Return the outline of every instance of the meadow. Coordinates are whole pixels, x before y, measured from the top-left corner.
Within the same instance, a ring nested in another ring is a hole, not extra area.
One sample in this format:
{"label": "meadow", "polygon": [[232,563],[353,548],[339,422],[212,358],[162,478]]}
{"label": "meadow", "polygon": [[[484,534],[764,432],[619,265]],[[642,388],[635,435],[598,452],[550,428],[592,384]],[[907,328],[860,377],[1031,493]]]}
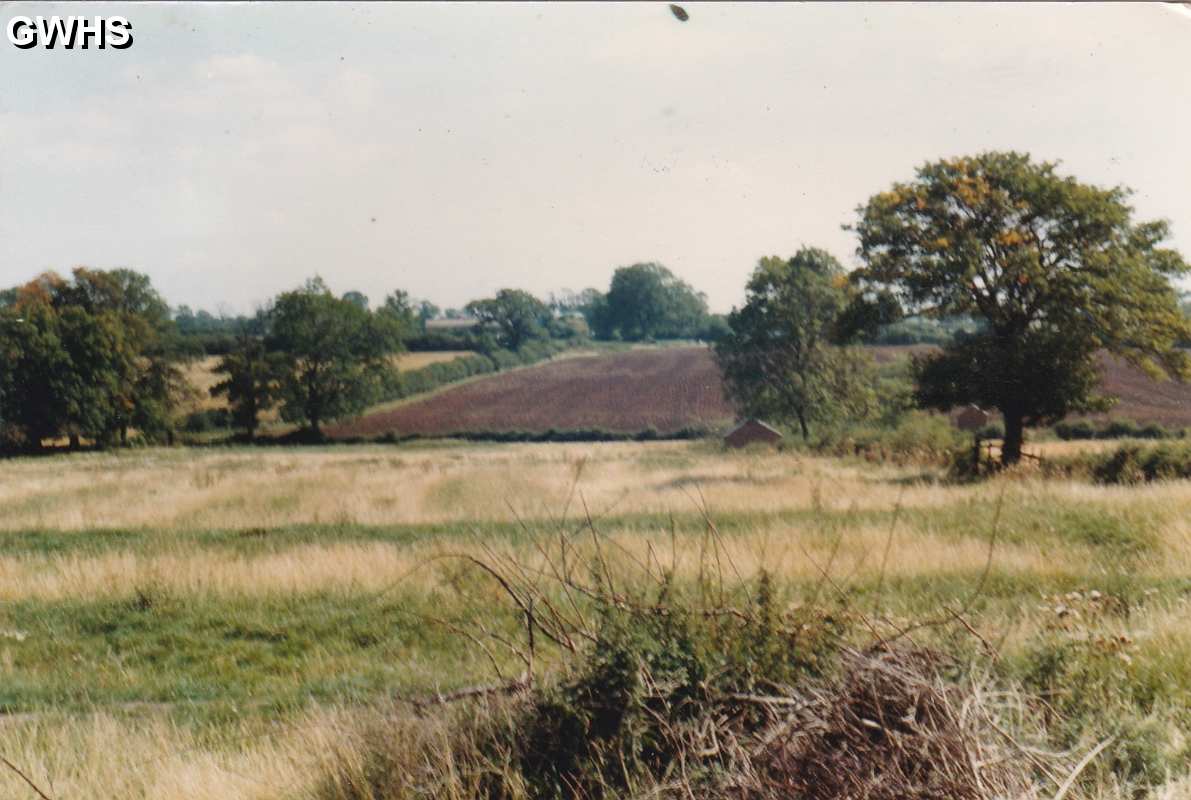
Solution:
{"label": "meadow", "polygon": [[[1020,472],[977,484],[949,484],[934,467],[878,465],[783,451],[724,451],[715,441],[645,443],[480,445],[449,442],[348,447],[151,449],[10,460],[0,463],[0,752],[49,796],[68,798],[314,798],[367,796],[331,792],[327,777],[364,758],[367,731],[383,710],[390,737],[411,742],[442,734],[443,720],[408,703],[517,673],[517,648],[486,648],[487,636],[515,640],[522,630],[517,610],[483,564],[546,570],[549,543],[579,533],[625,588],[640,577],[639,564],[664,566],[679,587],[702,583],[712,555],[729,593],[769,574],[787,607],[821,604],[845,619],[880,619],[904,629],[945,609],[962,609],[962,623],[923,627],[913,641],[951,653],[965,676],[979,672],[998,692],[1035,701],[1053,713],[1049,746],[1081,754],[1113,737],[1067,797],[1185,797],[1191,700],[1191,630],[1186,623],[1191,577],[1191,488],[1184,481],[1108,487]],[[20,774],[0,769],[3,797],[36,796]],[[564,668],[564,655],[544,648],[533,668],[543,679]]]}

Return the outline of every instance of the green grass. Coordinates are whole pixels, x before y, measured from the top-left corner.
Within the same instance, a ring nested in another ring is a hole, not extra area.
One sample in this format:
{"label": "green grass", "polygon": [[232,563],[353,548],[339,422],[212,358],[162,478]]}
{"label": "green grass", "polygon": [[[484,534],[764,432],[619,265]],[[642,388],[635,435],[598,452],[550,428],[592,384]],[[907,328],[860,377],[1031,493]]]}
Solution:
{"label": "green grass", "polygon": [[175,598],[145,586],[135,598],[85,602],[8,602],[0,612],[0,625],[6,633],[0,648],[9,670],[0,690],[0,711],[79,710],[135,704],[167,704],[180,712],[200,717],[232,707],[264,713],[301,707],[313,701],[359,702],[389,693],[422,692],[440,685],[457,685],[486,674],[486,667],[461,639],[426,616],[456,612],[465,619],[468,611],[437,597],[396,593],[380,598],[344,593],[306,594],[280,599]]}

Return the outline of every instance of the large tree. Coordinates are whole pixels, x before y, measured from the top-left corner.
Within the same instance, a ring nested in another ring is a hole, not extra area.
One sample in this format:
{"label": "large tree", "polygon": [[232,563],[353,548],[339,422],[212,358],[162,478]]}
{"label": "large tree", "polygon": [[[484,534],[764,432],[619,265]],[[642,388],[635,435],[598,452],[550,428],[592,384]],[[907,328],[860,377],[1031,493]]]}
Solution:
{"label": "large tree", "polygon": [[664,266],[654,263],[640,263],[615,270],[608,292],[601,301],[592,297],[594,319],[588,322],[602,339],[614,335],[629,341],[668,338],[694,338],[704,326],[708,312],[705,296],[680,279]]}
{"label": "large tree", "polygon": [[746,304],[727,315],[728,330],[715,345],[715,351],[728,394],[743,414],[798,424],[804,439],[809,437],[811,423],[860,414],[867,408],[869,365],[864,356],[856,350],[837,345],[839,317],[848,304],[846,274],[837,260],[824,250],[803,247],[789,261],[776,257],[761,258],[747,285]]}
{"label": "large tree", "polygon": [[280,416],[287,421],[304,422],[315,436],[320,436],[323,422],[358,413],[378,396],[381,385],[392,368],[389,356],[402,348],[400,325],[388,314],[370,312],[351,301],[335,297],[320,278],[314,278],[299,289],[280,294],[270,313],[267,347],[283,355],[284,363],[278,389],[282,403]]}
{"label": "large tree", "polygon": [[167,306],[144,275],[125,269],[107,271],[78,268],[69,279],[49,272],[18,289],[0,313],[0,338],[4,339],[6,384],[3,417],[12,437],[36,448],[42,439],[68,436],[74,445],[84,436],[103,444],[127,440],[130,427],[152,436],[169,429],[171,411],[185,383],[177,365],[181,353]]}
{"label": "large tree", "polygon": [[1191,376],[1191,359],[1175,345],[1191,332],[1170,279],[1189,270],[1179,253],[1159,245],[1169,235],[1166,222],[1134,222],[1126,188],[1092,186],[1056,173],[1056,163],[1034,163],[1026,153],[991,152],[924,164],[912,182],[899,183],[858,209],[859,254],[866,265],[852,275],[870,303],[878,299],[889,313],[880,315],[885,321],[907,313],[944,318],[968,314],[982,326],[977,332],[963,335],[939,353],[915,360],[919,402],[940,409],[970,402],[999,409],[1004,419],[1003,464],[1020,460],[1024,426],[1054,422],[1069,413],[1105,408],[1105,399],[1097,396],[1097,351],[1108,350],[1155,375],[1184,379]]}
{"label": "large tree", "polygon": [[262,338],[243,329],[237,336],[233,348],[218,361],[215,372],[226,377],[210,388],[211,397],[223,396],[227,398],[234,424],[244,430],[248,439],[252,440],[259,425],[260,414],[273,406],[278,398],[285,360],[284,353],[269,352]]}
{"label": "large tree", "polygon": [[525,291],[513,289],[502,289],[494,297],[471,302],[466,307],[469,312],[483,323],[495,325],[499,331],[499,341],[502,347],[517,351],[525,342],[535,338],[544,338],[547,334],[547,325],[552,316],[549,308],[534,296]]}

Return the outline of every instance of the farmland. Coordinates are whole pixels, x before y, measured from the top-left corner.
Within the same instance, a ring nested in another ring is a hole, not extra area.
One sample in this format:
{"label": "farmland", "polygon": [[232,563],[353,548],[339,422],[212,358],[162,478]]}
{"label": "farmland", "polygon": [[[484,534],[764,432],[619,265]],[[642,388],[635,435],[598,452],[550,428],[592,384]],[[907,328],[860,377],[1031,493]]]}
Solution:
{"label": "farmland", "polygon": [[488,431],[600,430],[618,433],[633,433],[650,429],[666,435],[687,428],[713,428],[731,421],[734,413],[722,395],[719,374],[708,349],[701,347],[637,348],[613,354],[569,357],[542,366],[510,372],[468,383],[383,412],[370,414],[332,429],[332,436],[373,436],[393,431],[403,435],[440,436],[461,432]]}
{"label": "farmland", "polygon": [[[549,364],[485,378],[368,414],[331,429],[334,437],[371,437],[392,432],[402,436],[447,436],[454,433],[598,430],[619,433],[635,433],[652,429],[663,435],[689,428],[715,430],[729,423],[734,415],[722,392],[719,375],[710,350],[702,347],[637,348],[617,353],[567,358]],[[1156,380],[1116,358],[1101,358],[1105,391],[1121,399],[1109,414],[1096,415],[1094,419],[1129,419],[1139,423],[1156,423],[1172,428],[1191,427],[1191,385]],[[906,361],[912,354],[930,352],[926,346],[888,346],[868,348],[878,364],[887,365]]]}

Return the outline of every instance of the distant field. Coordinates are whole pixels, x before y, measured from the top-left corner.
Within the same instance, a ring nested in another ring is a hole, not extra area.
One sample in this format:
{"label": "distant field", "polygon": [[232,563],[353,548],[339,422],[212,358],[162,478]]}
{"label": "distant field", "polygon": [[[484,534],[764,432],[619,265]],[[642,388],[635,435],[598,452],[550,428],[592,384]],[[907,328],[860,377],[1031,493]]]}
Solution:
{"label": "distant field", "polygon": [[[572,358],[472,381],[415,401],[371,413],[333,429],[332,436],[374,436],[390,432],[402,435],[444,436],[454,433],[597,429],[628,434],[652,428],[665,434],[689,427],[714,427],[729,424],[735,413],[722,394],[719,375],[709,348],[695,346],[633,349],[617,353]],[[1131,419],[1141,423],[1156,422],[1172,428],[1191,426],[1191,385],[1156,381],[1118,359],[1104,357],[1105,391],[1121,398],[1117,406],[1103,418]],[[870,347],[876,361],[885,365],[933,350],[929,345]]]}
{"label": "distant field", "polygon": [[[189,413],[193,411],[227,407],[226,397],[211,397],[209,390],[222,379],[214,370],[220,359],[216,356],[210,356],[192,362],[184,368],[187,381],[195,391],[195,395],[185,405],[184,412]],[[425,352],[403,353],[393,358],[399,371],[406,371],[419,369],[434,363],[449,361],[470,354],[470,351],[441,351],[437,352]],[[274,411],[263,415],[266,420],[276,419],[278,414]]]}
{"label": "distant field", "polygon": [[640,348],[607,355],[575,357],[466,383],[422,400],[365,416],[332,429],[332,436],[373,436],[388,432],[434,436],[477,431],[530,431],[597,429],[628,434],[649,429],[668,434],[688,427],[713,427],[729,423],[734,412],[722,395],[720,377],[709,350],[703,347]]}

